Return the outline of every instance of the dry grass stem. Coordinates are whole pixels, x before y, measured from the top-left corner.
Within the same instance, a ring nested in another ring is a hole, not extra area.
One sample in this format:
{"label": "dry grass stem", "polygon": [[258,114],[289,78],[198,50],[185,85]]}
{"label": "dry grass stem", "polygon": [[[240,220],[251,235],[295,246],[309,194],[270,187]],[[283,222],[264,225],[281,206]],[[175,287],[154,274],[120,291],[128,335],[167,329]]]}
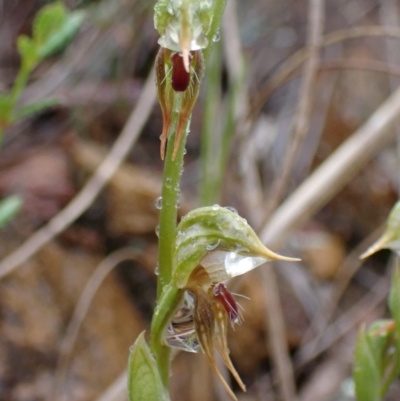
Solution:
{"label": "dry grass stem", "polygon": [[94,175],[70,203],[43,227],[37,231],[17,249],[0,262],[0,278],[4,277],[20,265],[26,261],[40,249],[44,245],[67,227],[74,221],[89,207],[108,181],[118,168],[128,153],[139,136],[143,127],[149,116],[156,99],[156,92],[154,82],[154,72],[152,72],[147,79],[136,106],[117,140],[107,156],[101,164]]}
{"label": "dry grass stem", "polygon": [[[272,185],[265,215],[268,216],[276,206],[284,191],[301,144],[309,127],[314,95],[313,90],[316,80],[319,61],[319,51],[324,19],[324,0],[309,0],[309,24],[308,41],[309,57],[304,69],[304,78],[300,93],[296,117],[293,123],[293,138],[284,160],[281,174],[277,176]],[[296,390],[293,369],[287,346],[285,325],[278,291],[277,282],[273,269],[264,269],[259,271],[263,282],[266,287],[265,296],[268,324],[273,360],[278,372],[279,380],[279,389],[281,400],[290,401],[296,400]]]}
{"label": "dry grass stem", "polygon": [[262,231],[260,236],[264,243],[276,248],[286,237],[289,231],[306,220],[321,208],[347,184],[375,154],[381,150],[394,135],[393,126],[400,114],[400,89],[398,89],[377,109],[371,117],[324,162],[306,179],[276,211]]}
{"label": "dry grass stem", "polygon": [[99,264],[85,287],[77,304],[70,322],[69,323],[64,337],[61,344],[60,349],[55,376],[54,393],[49,399],[59,400],[63,399],[61,392],[62,386],[66,378],[73,350],[79,331],[93,299],[104,280],[113,269],[120,263],[126,260],[137,260],[138,256],[138,252],[130,248],[123,248],[112,253]]}
{"label": "dry grass stem", "polygon": [[332,323],[327,329],[321,339],[312,340],[299,350],[295,358],[295,366],[297,370],[331,347],[345,335],[358,326],[372,312],[386,299],[390,282],[390,278],[392,269],[388,269],[388,273],[376,283],[366,295],[346,312],[341,314],[339,318]]}
{"label": "dry grass stem", "polygon": [[265,212],[265,217],[268,218],[279,202],[284,193],[288,183],[291,172],[296,161],[299,150],[308,131],[310,124],[312,109],[314,102],[316,84],[318,68],[320,60],[320,49],[324,24],[324,0],[310,0],[309,5],[309,22],[307,50],[308,58],[304,66],[302,83],[300,89],[300,93],[298,101],[296,114],[292,124],[292,138],[290,142],[289,148],[285,155],[280,171],[272,183],[268,200]]}
{"label": "dry grass stem", "polygon": [[[309,52],[307,48],[302,48],[289,57],[267,83],[260,90],[258,95],[256,95],[251,108],[251,115],[256,114],[264,103],[274,91],[287,81],[295,71],[309,56]],[[322,38],[321,47],[322,48],[347,40],[368,37],[388,37],[400,39],[400,28],[393,28],[377,26],[366,26],[364,27],[357,27],[349,29],[341,30],[328,34]]]}

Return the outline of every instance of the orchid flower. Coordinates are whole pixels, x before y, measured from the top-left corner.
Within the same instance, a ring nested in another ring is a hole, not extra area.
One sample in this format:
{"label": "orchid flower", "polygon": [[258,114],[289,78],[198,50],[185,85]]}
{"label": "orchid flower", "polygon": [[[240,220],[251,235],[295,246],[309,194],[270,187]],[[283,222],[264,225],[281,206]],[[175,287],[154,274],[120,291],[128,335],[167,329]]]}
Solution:
{"label": "orchid flower", "polygon": [[171,284],[166,287],[156,310],[156,317],[153,322],[152,332],[163,332],[162,338],[151,341],[160,341],[169,346],[190,352],[205,352],[213,370],[219,378],[232,399],[237,399],[218,369],[214,354],[215,349],[220,354],[224,363],[243,391],[247,390],[230,360],[227,339],[228,326],[241,323],[240,311],[235,299],[224,284],[226,280],[245,273],[268,261],[274,260],[295,261],[299,259],[282,256],[271,251],[263,245],[246,220],[230,209],[214,205],[193,210],[184,217],[178,226],[174,252],[174,270]]}

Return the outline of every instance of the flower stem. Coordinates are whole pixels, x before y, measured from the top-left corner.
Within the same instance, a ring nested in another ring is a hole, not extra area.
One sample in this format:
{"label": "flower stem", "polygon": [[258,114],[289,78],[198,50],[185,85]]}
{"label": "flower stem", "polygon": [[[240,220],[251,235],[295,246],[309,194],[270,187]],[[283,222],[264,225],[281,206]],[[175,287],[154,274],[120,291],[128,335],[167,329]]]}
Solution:
{"label": "flower stem", "polygon": [[[181,292],[172,290],[169,292],[171,282],[173,267],[172,263],[174,246],[176,234],[177,217],[177,213],[180,190],[180,179],[182,172],[185,149],[186,139],[190,125],[190,116],[187,125],[182,136],[177,154],[173,159],[174,142],[176,133],[176,127],[179,114],[174,112],[170,132],[174,134],[169,136],[164,168],[164,172],[162,190],[162,206],[160,212],[159,235],[158,270],[157,297],[157,307],[153,319],[151,334],[151,346],[156,358],[161,378],[165,387],[168,387],[170,363],[170,349],[162,343],[162,338],[167,316],[171,318],[180,299]],[[213,21],[209,32],[207,36],[210,44],[203,52],[205,64],[209,57],[213,38],[219,29],[227,0],[215,0],[213,8]],[[160,305],[161,299],[167,299],[170,304],[169,306],[164,302]],[[164,318],[160,319],[158,313],[162,313]],[[175,292],[180,295],[174,297]],[[170,293],[173,299],[169,299]]]}

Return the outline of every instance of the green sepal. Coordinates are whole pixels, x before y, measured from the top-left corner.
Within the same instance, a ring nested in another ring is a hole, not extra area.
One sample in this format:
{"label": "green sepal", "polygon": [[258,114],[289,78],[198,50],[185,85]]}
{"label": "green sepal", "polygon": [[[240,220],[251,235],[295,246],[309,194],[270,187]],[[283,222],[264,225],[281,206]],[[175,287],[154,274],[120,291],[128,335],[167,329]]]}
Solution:
{"label": "green sepal", "polygon": [[156,362],[150,351],[144,337],[144,331],[138,337],[130,350],[130,355],[128,363],[128,395],[130,401],[169,401],[170,399],[167,391],[163,386]]}
{"label": "green sepal", "polygon": [[35,19],[33,27],[33,39],[36,46],[38,55],[40,59],[48,57],[64,48],[76,33],[80,27],[85,17],[84,11],[79,11],[69,12],[68,10],[62,2],[56,2],[42,8]]}
{"label": "green sepal", "polygon": [[189,50],[196,50],[207,47],[209,42],[206,38],[210,31],[212,24],[214,13],[214,2],[209,0],[184,0],[180,1],[172,0],[159,0],[154,7],[154,25],[159,34],[165,38],[161,41],[166,44],[165,47],[175,51],[178,49],[172,49],[171,43],[178,45],[179,40],[175,37],[190,32],[191,40],[197,43],[196,47]]}
{"label": "green sepal", "polygon": [[361,328],[357,338],[355,350],[353,374],[356,396],[358,401],[381,401],[380,393],[381,383],[380,367],[372,348],[365,328]]}
{"label": "green sepal", "polygon": [[0,228],[6,225],[9,221],[13,219],[20,210],[23,204],[23,200],[20,196],[16,195],[12,195],[0,201]]}
{"label": "green sepal", "polygon": [[249,225],[246,220],[230,209],[222,207],[218,205],[208,207],[204,207],[193,210],[183,217],[177,228],[177,233],[173,258],[173,281],[178,288],[184,288],[192,272],[199,264],[203,257],[213,249],[230,252],[235,252],[239,254],[257,257],[262,257],[267,260],[278,259],[290,261],[299,260],[281,256],[272,252],[264,246],[254,231]]}

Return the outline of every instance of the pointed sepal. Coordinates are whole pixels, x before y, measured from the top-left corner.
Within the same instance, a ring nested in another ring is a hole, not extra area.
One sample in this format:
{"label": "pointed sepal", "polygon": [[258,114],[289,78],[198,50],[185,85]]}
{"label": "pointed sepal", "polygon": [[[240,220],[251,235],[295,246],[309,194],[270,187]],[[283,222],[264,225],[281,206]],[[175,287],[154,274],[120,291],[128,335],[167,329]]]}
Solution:
{"label": "pointed sepal", "polygon": [[379,251],[383,249],[390,249],[398,254],[400,251],[400,201],[398,201],[392,209],[389,215],[386,228],[384,232],[380,238],[360,256],[360,259],[364,259]]}

